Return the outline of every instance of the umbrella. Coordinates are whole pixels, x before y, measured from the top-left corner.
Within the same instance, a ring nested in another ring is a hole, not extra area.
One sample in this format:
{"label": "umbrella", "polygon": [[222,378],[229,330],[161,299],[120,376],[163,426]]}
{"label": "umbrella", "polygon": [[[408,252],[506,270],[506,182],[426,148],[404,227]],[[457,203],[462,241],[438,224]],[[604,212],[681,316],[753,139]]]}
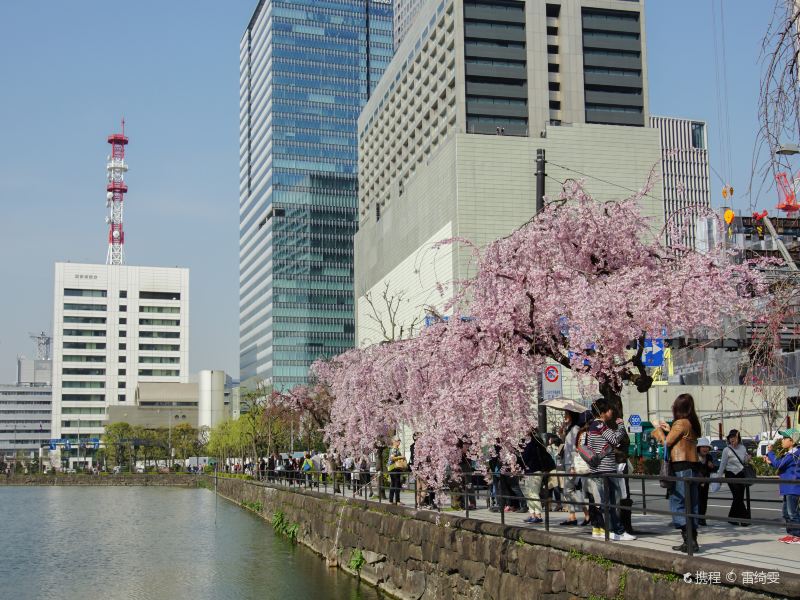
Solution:
{"label": "umbrella", "polygon": [[587,410],[586,406],[574,400],[563,397],[558,397],[541,402],[541,405],[553,409],[573,412],[578,413],[582,413]]}

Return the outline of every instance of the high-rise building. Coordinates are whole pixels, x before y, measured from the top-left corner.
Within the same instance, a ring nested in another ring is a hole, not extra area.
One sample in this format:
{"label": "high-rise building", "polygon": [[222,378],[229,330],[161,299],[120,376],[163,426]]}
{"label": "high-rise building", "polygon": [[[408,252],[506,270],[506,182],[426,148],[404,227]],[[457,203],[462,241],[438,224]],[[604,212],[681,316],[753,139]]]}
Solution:
{"label": "high-rise building", "polygon": [[354,345],[353,283],[353,236],[357,227],[357,117],[392,56],[392,4],[385,0],[260,0],[240,44],[240,372],[242,382],[265,379],[282,389],[306,381],[309,365],[320,356],[335,355]]}
{"label": "high-rise building", "polygon": [[650,116],[651,126],[658,129],[661,137],[664,205],[666,223],[674,224],[682,234],[682,243],[694,248],[697,235],[697,225],[695,221],[695,215],[710,208],[710,181],[706,123],[701,121],[655,116]]}
{"label": "high-rise building", "polygon": [[393,7],[393,19],[394,41],[395,49],[401,44],[415,17],[426,0],[394,0]]}
{"label": "high-rise building", "polygon": [[140,382],[187,382],[189,365],[189,269],[69,263],[55,263],[53,342],[53,390],[52,437],[64,444],[57,449],[68,453],[70,466],[91,462],[91,458],[79,444],[98,439],[105,429],[108,406],[133,405],[134,392]]}
{"label": "high-rise building", "polygon": [[[545,195],[557,196],[565,179],[583,179],[589,192],[601,200],[626,198],[644,185],[651,170],[661,173],[660,132],[650,127],[648,115],[644,3],[625,0],[569,0],[546,2],[530,0],[433,0],[422,5],[379,84],[359,117],[359,224],[355,245],[358,344],[380,341],[367,296],[377,298],[388,285],[389,295],[404,293],[404,302],[394,318],[407,326],[430,305],[440,310],[450,296],[446,284],[469,277],[474,262],[471,251],[461,246],[434,247],[435,242],[452,237],[466,238],[481,246],[513,231],[536,213],[535,176],[537,150],[547,152]],[[643,214],[663,223],[662,191],[659,186],[641,200]]]}

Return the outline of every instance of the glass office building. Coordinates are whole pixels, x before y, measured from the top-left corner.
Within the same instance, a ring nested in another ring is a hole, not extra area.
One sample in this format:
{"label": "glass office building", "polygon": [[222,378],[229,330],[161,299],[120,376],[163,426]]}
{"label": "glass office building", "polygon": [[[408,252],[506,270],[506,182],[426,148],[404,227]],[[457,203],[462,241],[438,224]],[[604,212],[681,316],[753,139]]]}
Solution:
{"label": "glass office building", "polygon": [[278,390],[306,382],[309,367],[318,357],[339,354],[354,345],[353,272],[353,237],[357,228],[357,117],[392,57],[392,8],[388,0],[260,0],[242,39],[240,50],[240,374],[243,384],[255,379],[271,381]]}

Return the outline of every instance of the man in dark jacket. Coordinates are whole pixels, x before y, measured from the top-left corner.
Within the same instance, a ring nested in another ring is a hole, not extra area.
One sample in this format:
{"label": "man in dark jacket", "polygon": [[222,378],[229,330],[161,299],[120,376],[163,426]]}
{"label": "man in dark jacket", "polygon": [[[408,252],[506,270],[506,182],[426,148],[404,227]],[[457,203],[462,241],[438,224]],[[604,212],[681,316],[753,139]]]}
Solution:
{"label": "man in dark jacket", "polygon": [[528,504],[529,517],[523,521],[529,524],[537,524],[543,522],[542,514],[541,491],[544,473],[553,470],[555,466],[554,462],[543,443],[537,434],[535,427],[529,434],[530,438],[523,449],[521,458],[524,474],[522,487]]}

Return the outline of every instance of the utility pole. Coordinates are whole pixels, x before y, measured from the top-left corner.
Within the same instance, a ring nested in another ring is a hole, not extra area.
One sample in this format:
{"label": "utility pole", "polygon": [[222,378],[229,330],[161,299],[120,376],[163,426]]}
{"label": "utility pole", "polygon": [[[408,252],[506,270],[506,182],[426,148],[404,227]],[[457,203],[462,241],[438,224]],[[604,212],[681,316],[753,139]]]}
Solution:
{"label": "utility pole", "polygon": [[[538,216],[544,209],[545,177],[545,167],[546,163],[545,156],[545,150],[541,148],[537,149],[536,166],[536,212]],[[543,371],[538,374],[537,391],[538,421],[538,428],[542,439],[546,441],[547,425],[547,408],[542,404],[544,400],[543,393]]]}

